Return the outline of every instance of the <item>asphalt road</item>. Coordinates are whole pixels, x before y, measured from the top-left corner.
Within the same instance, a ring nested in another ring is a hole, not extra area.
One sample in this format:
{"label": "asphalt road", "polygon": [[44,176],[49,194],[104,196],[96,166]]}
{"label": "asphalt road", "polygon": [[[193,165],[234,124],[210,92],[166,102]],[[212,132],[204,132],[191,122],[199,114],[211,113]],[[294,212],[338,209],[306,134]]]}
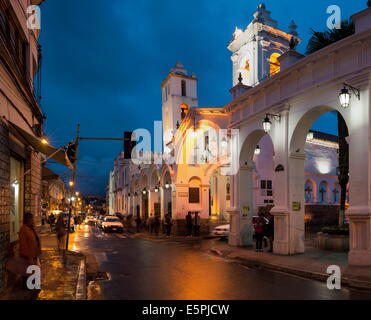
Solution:
{"label": "asphalt road", "polygon": [[262,270],[251,269],[237,263],[228,261],[201,250],[198,242],[155,241],[137,238],[124,234],[105,234],[96,228],[84,226],[74,234],[72,248],[94,256],[101,272],[106,273],[108,278],[90,282],[89,287],[89,299],[167,300],[203,300],[216,299],[220,300],[281,299],[318,299],[322,300],[341,299],[371,299],[371,293],[350,290],[345,288],[333,291],[327,289],[326,284],[281,273]]}

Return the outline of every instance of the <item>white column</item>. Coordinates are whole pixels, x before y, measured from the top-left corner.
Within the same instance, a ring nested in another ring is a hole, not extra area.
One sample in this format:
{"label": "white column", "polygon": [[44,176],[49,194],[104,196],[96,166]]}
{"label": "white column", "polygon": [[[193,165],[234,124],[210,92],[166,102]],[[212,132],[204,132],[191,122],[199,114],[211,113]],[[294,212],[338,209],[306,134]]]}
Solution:
{"label": "white column", "polygon": [[350,206],[345,215],[349,218],[350,224],[350,249],[348,259],[350,265],[371,266],[371,138],[371,114],[370,110],[371,102],[371,86],[369,83],[361,89],[361,98],[360,102],[355,96],[352,96],[350,111],[351,124],[350,133],[349,156],[349,194]]}

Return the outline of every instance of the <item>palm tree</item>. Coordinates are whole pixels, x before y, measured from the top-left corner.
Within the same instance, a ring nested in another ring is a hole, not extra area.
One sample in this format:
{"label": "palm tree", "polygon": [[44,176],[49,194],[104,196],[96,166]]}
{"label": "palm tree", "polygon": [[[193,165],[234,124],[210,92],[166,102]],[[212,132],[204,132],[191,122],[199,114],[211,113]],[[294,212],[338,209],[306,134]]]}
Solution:
{"label": "palm tree", "polygon": [[[349,146],[345,139],[348,135],[348,132],[346,124],[340,113],[336,111],[338,121],[339,143],[339,164],[338,177],[341,190],[340,199],[339,222],[340,228],[344,223],[346,194],[347,184],[349,180]],[[347,37],[355,33],[355,26],[353,21],[349,19],[341,22],[341,29],[335,29],[320,32],[311,29],[312,36],[308,42],[306,53],[311,54],[329,45]]]}
{"label": "palm tree", "polygon": [[355,26],[353,21],[349,19],[350,20],[345,20],[341,22],[341,29],[336,29],[328,30],[321,32],[311,29],[311,33],[312,35],[308,42],[306,54],[310,54],[315,52],[329,45],[347,37],[355,33]]}

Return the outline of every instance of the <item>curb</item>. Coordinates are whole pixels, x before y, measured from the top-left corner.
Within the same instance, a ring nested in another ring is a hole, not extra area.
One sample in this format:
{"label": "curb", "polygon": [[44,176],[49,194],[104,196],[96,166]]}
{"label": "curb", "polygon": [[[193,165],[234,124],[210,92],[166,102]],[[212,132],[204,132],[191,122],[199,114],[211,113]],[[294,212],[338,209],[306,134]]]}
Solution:
{"label": "curb", "polygon": [[86,266],[85,259],[84,257],[81,261],[79,268],[78,280],[77,283],[76,290],[76,294],[75,299],[78,300],[86,300]]}
{"label": "curb", "polygon": [[[229,258],[227,254],[223,254],[223,252],[217,249],[211,248],[210,252],[215,255],[237,261],[244,265],[248,267],[257,268],[262,268],[267,270],[271,270],[278,271],[289,274],[294,275],[313,280],[321,281],[325,283],[330,275],[326,273],[322,273],[306,270],[289,268],[289,267],[263,262],[257,260],[238,257]],[[365,281],[361,281],[353,279],[346,277],[342,277],[341,284],[345,285],[353,288],[371,290],[371,282]]]}

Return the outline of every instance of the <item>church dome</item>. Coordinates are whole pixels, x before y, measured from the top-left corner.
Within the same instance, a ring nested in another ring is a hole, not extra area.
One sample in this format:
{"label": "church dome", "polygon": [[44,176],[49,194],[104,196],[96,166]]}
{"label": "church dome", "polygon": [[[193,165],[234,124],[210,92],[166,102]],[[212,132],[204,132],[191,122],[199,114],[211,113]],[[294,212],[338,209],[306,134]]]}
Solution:
{"label": "church dome", "polygon": [[266,9],[266,5],[263,3],[261,3],[258,7],[258,9],[262,9],[265,10]]}

